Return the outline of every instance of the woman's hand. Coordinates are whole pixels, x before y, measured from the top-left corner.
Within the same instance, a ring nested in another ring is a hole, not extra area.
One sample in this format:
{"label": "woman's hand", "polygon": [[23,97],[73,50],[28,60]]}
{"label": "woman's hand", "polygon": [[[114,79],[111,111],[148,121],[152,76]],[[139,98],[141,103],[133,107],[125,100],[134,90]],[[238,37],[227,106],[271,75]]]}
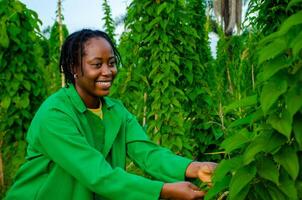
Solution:
{"label": "woman's hand", "polygon": [[200,191],[198,187],[193,184],[189,182],[179,182],[175,183],[165,183],[163,186],[160,196],[162,199],[181,200],[193,200],[202,199],[205,193],[202,191]]}
{"label": "woman's hand", "polygon": [[213,173],[217,165],[216,163],[212,162],[192,162],[188,167],[186,171],[186,177],[191,178],[198,178],[203,182],[208,183],[210,187],[211,186],[212,178]]}

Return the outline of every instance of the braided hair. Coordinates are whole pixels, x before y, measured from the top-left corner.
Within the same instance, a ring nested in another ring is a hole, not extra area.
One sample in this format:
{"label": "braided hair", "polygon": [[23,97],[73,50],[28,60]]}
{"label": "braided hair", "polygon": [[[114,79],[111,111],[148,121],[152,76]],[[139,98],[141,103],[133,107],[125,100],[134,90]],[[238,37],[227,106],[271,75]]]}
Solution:
{"label": "braided hair", "polygon": [[112,48],[117,64],[119,64],[121,60],[121,57],[115,45],[110,38],[105,32],[97,30],[86,29],[82,29],[71,34],[65,39],[65,41],[62,46],[61,51],[59,66],[60,72],[64,74],[65,78],[65,84],[68,88],[68,84],[75,84],[75,82],[73,73],[73,69],[76,65],[81,67],[82,74],[83,73],[82,64],[82,59],[85,52],[84,53],[84,48],[85,42],[92,38],[99,37],[101,37],[108,41]]}

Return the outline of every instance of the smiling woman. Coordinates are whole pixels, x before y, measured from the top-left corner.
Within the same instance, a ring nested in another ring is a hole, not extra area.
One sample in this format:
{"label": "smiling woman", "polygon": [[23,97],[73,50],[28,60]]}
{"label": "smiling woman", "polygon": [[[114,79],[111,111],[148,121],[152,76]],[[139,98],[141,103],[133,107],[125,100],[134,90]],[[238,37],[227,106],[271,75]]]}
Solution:
{"label": "smiling woman", "polygon": [[[48,98],[40,107],[31,123],[27,136],[28,147],[26,156],[27,160],[19,170],[14,183],[8,193],[6,200],[31,199],[48,200],[85,200],[94,199],[133,200],[138,199],[151,200],[160,198],[175,199],[199,199],[204,196],[204,192],[190,182],[183,181],[187,178],[198,178],[208,183],[217,164],[208,162],[195,162],[191,160],[174,154],[170,151],[150,141],[146,134],[135,118],[123,105],[120,101],[107,96],[117,71],[117,65],[120,59],[120,55],[108,35],[102,31],[83,29],[68,36],[62,47],[60,62],[60,68],[65,76],[66,86]],[[126,155],[142,169],[152,176],[154,180],[132,174],[125,171]]]}
{"label": "smiling woman", "polygon": [[[60,61],[60,66],[62,67],[66,80],[66,85],[73,83],[81,98],[87,106],[89,108],[96,108],[100,106],[100,102],[99,97],[109,95],[109,90],[117,73],[117,68],[116,64],[120,61],[120,56],[117,50],[114,46],[113,43],[105,33],[98,31],[83,30],[72,34],[67,38],[63,48],[62,55]],[[80,55],[79,59],[75,58],[70,59],[68,54],[72,51],[76,51],[74,49],[80,50],[73,55]]]}

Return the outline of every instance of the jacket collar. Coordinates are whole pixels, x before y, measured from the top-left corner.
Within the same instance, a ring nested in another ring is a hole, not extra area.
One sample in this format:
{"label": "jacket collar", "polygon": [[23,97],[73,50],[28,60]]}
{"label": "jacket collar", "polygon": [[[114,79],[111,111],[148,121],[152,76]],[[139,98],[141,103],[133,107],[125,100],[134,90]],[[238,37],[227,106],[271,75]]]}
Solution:
{"label": "jacket collar", "polygon": [[[68,84],[68,86],[65,86],[64,91],[65,89],[66,93],[69,97],[73,105],[78,111],[82,113],[86,111],[87,109],[86,105],[85,104],[79,95],[75,88],[73,84]],[[109,97],[105,97],[102,99],[104,99],[103,103],[105,103],[106,107],[109,109],[115,105],[115,101],[114,103]]]}

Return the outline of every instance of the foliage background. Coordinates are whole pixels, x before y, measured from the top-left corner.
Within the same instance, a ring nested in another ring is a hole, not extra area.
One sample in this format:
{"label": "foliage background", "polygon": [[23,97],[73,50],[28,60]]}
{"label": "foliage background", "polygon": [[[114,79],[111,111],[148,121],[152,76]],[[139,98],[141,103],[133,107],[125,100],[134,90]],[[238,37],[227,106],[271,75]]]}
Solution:
{"label": "foliage background", "polygon": [[[236,12],[229,9],[230,1],[173,0],[133,0],[129,6],[124,20],[125,31],[117,43],[122,56],[122,64],[119,68],[119,74],[112,89],[112,96],[121,99],[129,110],[134,113],[153,141],[172,150],[176,153],[193,159],[220,162],[214,176],[214,187],[208,190],[206,199],[301,199],[302,189],[301,160],[302,140],[302,72],[301,68],[302,64],[302,0],[257,0],[243,1],[249,5],[244,24],[231,20],[232,14],[241,12],[238,8],[242,5],[242,1],[236,0]],[[26,130],[37,108],[46,97],[61,87],[61,79],[58,73],[59,41],[60,34],[66,37],[68,33],[67,27],[57,22],[46,31],[39,30],[39,20],[37,14],[16,0],[0,0],[0,100],[0,174],[1,198],[11,183],[19,166],[24,161]],[[115,25],[108,2],[104,0],[102,6],[104,13],[105,29],[113,38],[115,34]],[[219,35],[216,59],[211,56],[207,34],[212,31]],[[130,161],[126,170],[148,176],[141,172]],[[217,11],[217,2],[220,3],[220,15],[214,15]]]}

